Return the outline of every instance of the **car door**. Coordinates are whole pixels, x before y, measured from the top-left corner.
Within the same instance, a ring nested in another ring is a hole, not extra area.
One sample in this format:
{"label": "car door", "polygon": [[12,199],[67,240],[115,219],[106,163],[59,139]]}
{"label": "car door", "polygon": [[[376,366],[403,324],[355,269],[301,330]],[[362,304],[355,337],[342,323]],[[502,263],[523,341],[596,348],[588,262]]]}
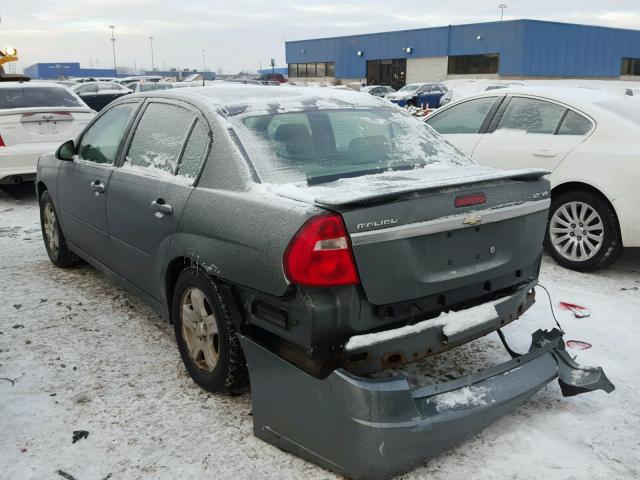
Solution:
{"label": "car door", "polygon": [[115,270],[125,279],[154,298],[159,299],[159,270],[155,270],[169,245],[172,234],[176,231],[184,207],[192,191],[194,181],[203,161],[210,142],[210,129],[201,114],[185,104],[168,100],[154,99],[147,103],[137,124],[130,135],[118,168],[114,169],[110,182],[106,207],[110,246]]}
{"label": "car door", "polygon": [[558,103],[536,98],[520,96],[510,96],[503,104],[495,116],[487,132],[477,144],[472,156],[478,163],[499,168],[543,168],[551,171],[555,170],[568,153],[581,144],[592,130],[595,125],[587,117]]}
{"label": "car door", "polygon": [[468,156],[471,157],[476,146],[482,136],[482,132],[486,130],[493,115],[505,96],[489,96],[468,100],[435,112],[426,118],[426,123],[432,127],[447,140]]}
{"label": "car door", "polygon": [[77,144],[75,156],[73,162],[60,162],[57,188],[61,213],[61,220],[67,240],[99,261],[104,262],[107,245],[107,232],[105,210],[105,197],[113,167],[126,132],[140,103],[136,101],[114,106],[99,116],[82,134]]}

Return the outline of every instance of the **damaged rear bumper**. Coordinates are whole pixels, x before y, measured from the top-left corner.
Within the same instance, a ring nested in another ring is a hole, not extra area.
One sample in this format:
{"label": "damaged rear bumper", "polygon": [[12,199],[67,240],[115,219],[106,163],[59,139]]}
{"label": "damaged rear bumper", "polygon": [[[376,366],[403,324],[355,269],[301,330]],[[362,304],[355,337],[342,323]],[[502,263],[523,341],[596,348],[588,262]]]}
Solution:
{"label": "damaged rear bumper", "polygon": [[252,390],[254,430],[256,436],[276,446],[345,476],[356,479],[383,479],[407,471],[485,427],[520,404],[557,377],[564,396],[600,389],[610,393],[614,388],[601,368],[581,367],[572,360],[565,350],[561,332],[555,329],[547,332],[538,331],[533,334],[531,347],[528,353],[486,370],[448,382],[412,389],[405,378],[398,376],[382,379],[367,379],[356,376],[342,369],[335,370],[324,379],[312,377],[245,336],[241,338],[250,373]]}

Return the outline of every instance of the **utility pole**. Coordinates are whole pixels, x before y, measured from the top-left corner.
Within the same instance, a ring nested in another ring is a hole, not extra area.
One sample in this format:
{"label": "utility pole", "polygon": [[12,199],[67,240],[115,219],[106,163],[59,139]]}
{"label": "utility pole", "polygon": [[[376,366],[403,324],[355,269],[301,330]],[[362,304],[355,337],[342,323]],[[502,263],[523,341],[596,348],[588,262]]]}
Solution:
{"label": "utility pole", "polygon": [[108,26],[111,30],[111,37],[113,56],[114,72],[114,76],[118,77],[117,76],[117,71],[116,60],[115,45],[116,39],[114,35],[114,29],[117,28],[113,25]]}
{"label": "utility pole", "polygon": [[507,7],[508,8],[506,3],[501,3],[498,8],[501,10],[501,14],[500,21],[503,21],[504,11]]}
{"label": "utility pole", "polygon": [[151,50],[151,55],[152,71],[155,71],[154,54],[153,43],[154,37],[152,36],[149,37]]}

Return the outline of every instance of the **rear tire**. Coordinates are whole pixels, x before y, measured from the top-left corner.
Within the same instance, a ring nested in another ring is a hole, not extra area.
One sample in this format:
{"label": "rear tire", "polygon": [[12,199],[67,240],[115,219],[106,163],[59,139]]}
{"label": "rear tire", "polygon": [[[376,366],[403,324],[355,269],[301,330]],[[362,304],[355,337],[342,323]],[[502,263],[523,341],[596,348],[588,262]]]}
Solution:
{"label": "rear tire", "polygon": [[65,268],[78,264],[80,261],[79,257],[70,250],[67,245],[66,240],[59,223],[57,213],[48,191],[44,191],[39,199],[41,228],[44,242],[47,253],[52,263],[58,267]]}
{"label": "rear tire", "polygon": [[551,206],[545,239],[545,248],[558,264],[564,267],[581,272],[588,272],[607,267],[618,259],[623,250],[617,217],[611,206],[599,196],[591,192],[577,190],[563,193],[553,198]]}
{"label": "rear tire", "polygon": [[244,356],[230,312],[213,280],[200,269],[186,268],[179,276],[173,293],[172,316],[178,348],[185,367],[192,379],[203,389],[212,392],[224,391],[234,394],[245,392],[248,382],[248,374]]}

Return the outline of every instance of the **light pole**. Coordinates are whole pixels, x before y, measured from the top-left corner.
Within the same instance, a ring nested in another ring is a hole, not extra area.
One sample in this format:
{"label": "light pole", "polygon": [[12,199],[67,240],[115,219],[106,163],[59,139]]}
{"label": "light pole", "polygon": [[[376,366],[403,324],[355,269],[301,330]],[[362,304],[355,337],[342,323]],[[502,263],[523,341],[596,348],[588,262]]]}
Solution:
{"label": "light pole", "polygon": [[202,77],[202,85],[205,86],[205,68],[206,70],[205,63],[205,49],[202,49],[202,60],[203,64]]}
{"label": "light pole", "polygon": [[154,38],[155,37],[151,36],[149,38],[150,41],[151,53],[152,71],[155,71],[154,57],[153,42]]}
{"label": "light pole", "polygon": [[116,54],[115,51],[115,45],[116,39],[114,35],[114,29],[117,28],[113,25],[108,26],[111,30],[111,38],[113,55],[114,73],[114,74],[117,78]]}
{"label": "light pole", "polygon": [[506,3],[501,3],[498,8],[501,9],[501,14],[500,21],[503,21],[504,11],[507,7],[508,8]]}

